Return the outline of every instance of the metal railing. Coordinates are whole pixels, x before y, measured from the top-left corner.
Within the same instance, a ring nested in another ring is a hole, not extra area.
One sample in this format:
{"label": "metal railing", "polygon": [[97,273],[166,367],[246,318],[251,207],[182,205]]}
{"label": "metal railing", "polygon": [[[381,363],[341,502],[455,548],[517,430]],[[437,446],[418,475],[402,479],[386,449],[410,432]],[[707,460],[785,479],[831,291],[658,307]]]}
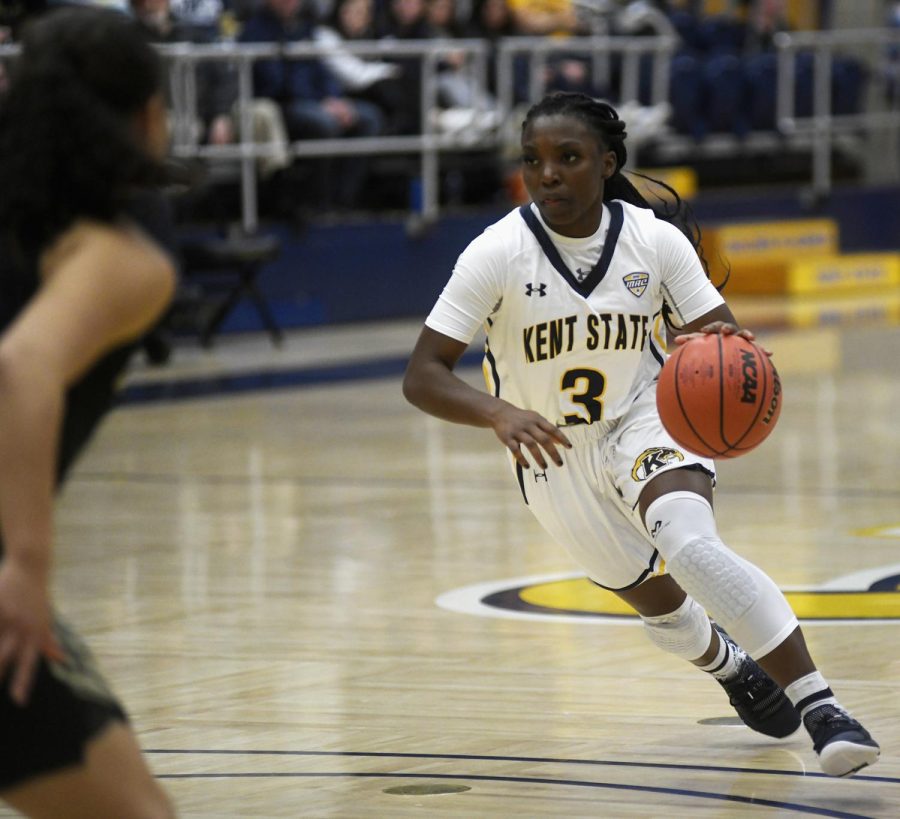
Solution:
{"label": "metal railing", "polygon": [[[291,142],[291,154],[297,158],[356,155],[418,154],[420,161],[421,203],[418,215],[425,221],[432,221],[438,216],[439,154],[446,151],[464,151],[494,146],[494,140],[476,140],[438,133],[434,123],[427,113],[437,107],[437,73],[441,57],[450,52],[464,53],[471,80],[486,88],[489,44],[480,38],[455,40],[361,41],[342,43],[339,48],[310,43],[264,44],[167,45],[161,48],[173,69],[174,155],[182,157],[214,160],[239,160],[241,167],[242,222],[245,229],[254,230],[257,222],[256,161],[272,154],[272,147],[253,142],[250,106],[253,95],[252,65],[259,60],[317,58],[343,52],[361,57],[398,58],[419,58],[422,64],[421,109],[423,113],[421,133],[409,136],[343,137],[335,139],[305,139]],[[238,141],[235,145],[215,146],[198,144],[196,139],[178,137],[192,133],[192,128],[177,125],[195,121],[197,108],[195,77],[196,65],[203,60],[226,61],[236,66],[238,74]]]}
{"label": "metal railing", "polygon": [[[517,56],[527,55],[530,62],[529,97],[537,99],[543,91],[543,73],[550,58],[561,53],[586,57],[595,82],[608,86],[611,59],[621,56],[620,87],[615,96],[623,100],[638,98],[640,58],[652,57],[652,102],[664,102],[668,97],[669,65],[678,41],[670,37],[615,38],[594,36],[564,39],[533,37],[504,38],[496,44],[498,97],[496,107],[501,126],[481,135],[440,133],[428,113],[437,109],[437,77],[443,55],[454,52],[465,54],[469,79],[483,88],[488,87],[488,66],[492,45],[482,39],[345,41],[336,47],[313,43],[267,44],[172,45],[161,48],[173,67],[173,102],[176,139],[172,149],[177,156],[240,161],[243,228],[253,230],[258,222],[255,161],[269,154],[272,148],[252,142],[249,107],[252,94],[252,64],[261,59],[323,58],[342,51],[361,57],[385,59],[419,58],[422,70],[421,100],[422,120],[419,134],[407,136],[355,137],[295,140],[290,147],[295,158],[354,155],[418,154],[419,163],[418,182],[421,192],[413,220],[429,223],[439,216],[439,156],[445,153],[499,148],[508,137],[505,127],[516,110],[513,62]],[[228,146],[208,146],[178,135],[192,133],[191,127],[179,128],[176,123],[194,121],[197,108],[196,89],[193,80],[198,62],[205,60],[228,61],[238,70],[238,143]]]}
{"label": "metal railing", "polygon": [[[900,51],[900,29],[847,29],[821,32],[783,32],[775,35],[774,42],[778,57],[777,73],[776,121],[779,132],[787,136],[805,135],[812,139],[812,191],[818,195],[827,194],[832,185],[832,149],[836,134],[868,132],[884,129],[893,130],[895,139],[900,128],[900,95],[895,87],[892,93],[887,86],[891,78],[887,53],[891,47]],[[836,53],[849,51],[865,66],[871,84],[860,113],[833,113],[832,76]],[[798,116],[796,94],[797,56],[804,53],[811,53],[813,61],[812,110],[808,116]],[[895,155],[900,149],[900,138],[894,148]]]}
{"label": "metal railing", "polygon": [[598,88],[609,88],[612,80],[612,60],[621,56],[621,70],[618,88],[611,93],[620,102],[638,101],[640,81],[640,59],[645,56],[652,59],[650,94],[649,105],[667,102],[669,95],[669,80],[671,59],[678,46],[678,39],[671,37],[623,37],[593,36],[572,38],[524,37],[501,38],[497,44],[497,86],[501,112],[508,115],[515,107],[515,89],[514,62],[517,56],[529,56],[529,82],[528,95],[531,100],[538,100],[544,92],[544,81],[549,59],[555,56],[572,55],[584,58],[590,63],[592,84]]}
{"label": "metal railing", "polygon": [[[241,221],[249,232],[257,226],[257,161],[272,154],[272,147],[253,141],[250,104],[253,98],[253,64],[260,60],[318,58],[341,52],[381,59],[417,59],[422,62],[421,132],[416,135],[296,140],[289,145],[293,158],[351,155],[413,154],[418,156],[421,198],[411,218],[429,223],[439,216],[439,157],[445,153],[499,148],[517,137],[520,104],[516,97],[515,60],[525,57],[529,60],[527,97],[533,101],[542,95],[547,61],[562,54],[585,56],[597,87],[609,87],[612,61],[616,59],[618,84],[609,94],[621,105],[649,94],[649,105],[669,100],[670,65],[679,43],[676,38],[665,35],[648,37],[597,36],[561,38],[523,37],[503,38],[493,45],[483,39],[346,41],[336,47],[316,43],[260,44],[167,45],[160,48],[169,62],[173,107],[173,152],[179,157],[235,162],[240,165]],[[877,83],[887,76],[887,50],[894,47],[900,54],[900,31],[884,29],[783,33],[776,36],[776,128],[771,137],[810,145],[813,154],[812,187],[818,193],[827,193],[832,183],[832,148],[837,137],[886,130],[900,142],[900,93],[889,94],[879,87],[870,91],[861,112],[841,115],[832,111],[831,75],[835,54],[854,47]],[[441,57],[451,52],[464,52],[470,80],[486,88],[492,47],[496,62],[497,109],[500,126],[484,134],[441,133],[429,113],[437,107],[437,79]],[[238,73],[237,143],[220,146],[202,144],[190,124],[196,120],[197,105],[196,70],[201,61],[230,62]],[[796,56],[805,52],[813,54],[812,109],[808,116],[797,115]],[[721,152],[738,154],[747,140],[726,137]],[[0,46],[0,62],[15,58],[18,46]]]}

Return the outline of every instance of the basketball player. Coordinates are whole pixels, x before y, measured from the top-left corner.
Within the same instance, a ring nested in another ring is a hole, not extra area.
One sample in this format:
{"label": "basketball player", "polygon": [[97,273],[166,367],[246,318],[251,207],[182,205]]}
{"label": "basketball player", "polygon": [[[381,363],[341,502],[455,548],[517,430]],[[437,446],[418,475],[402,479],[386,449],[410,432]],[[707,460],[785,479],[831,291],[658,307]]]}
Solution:
{"label": "basketball player", "polygon": [[[878,760],[879,747],[866,730],[841,707],[810,657],[796,618],[774,581],[721,542],[712,510],[714,463],[682,450],[663,430],[655,405],[656,380],[665,359],[663,337],[667,324],[684,339],[698,333],[753,334],[740,328],[707,274],[695,248],[698,232],[686,219],[679,199],[669,221],[658,218],[622,172],[626,160],[625,126],[611,106],[580,94],[555,93],[531,108],[522,127],[522,174],[533,203],[509,213],[472,242],[459,258],[450,280],[428,318],[411,357],[404,382],[405,397],[422,410],[446,420],[492,429],[508,450],[524,500],[539,522],[567,549],[595,583],[614,592],[640,614],[648,636],[659,647],[697,665],[721,683],[742,720],[754,730],[775,737],[787,736],[805,724],[824,772],[842,777]],[[484,366],[489,393],[472,388],[452,371],[482,323],[487,333]]]}
{"label": "basketball player", "polygon": [[114,386],[138,337],[162,312],[173,294],[176,273],[167,255],[123,216],[131,191],[156,180],[167,145],[166,115],[160,91],[160,65],[156,54],[125,14],[83,8],[52,12],[28,25],[10,89],[0,103],[0,534],[0,798],[19,811],[33,817],[115,817],[123,819],[173,816],[169,801],[148,770],[123,709],[100,676],[86,647],[55,615],[51,598],[53,493],[112,401]]}

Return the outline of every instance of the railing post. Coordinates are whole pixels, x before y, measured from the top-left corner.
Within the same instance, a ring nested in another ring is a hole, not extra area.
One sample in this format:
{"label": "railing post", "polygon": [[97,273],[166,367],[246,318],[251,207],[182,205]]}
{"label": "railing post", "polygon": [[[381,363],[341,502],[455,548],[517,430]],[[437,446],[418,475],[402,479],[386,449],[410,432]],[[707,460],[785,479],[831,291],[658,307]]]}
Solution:
{"label": "railing post", "polygon": [[774,42],[777,49],[776,110],[776,128],[783,133],[788,134],[795,132],[795,111],[796,53],[790,35],[785,33],[777,33],[774,38]]}
{"label": "railing post", "polygon": [[813,174],[812,186],[814,194],[818,196],[827,195],[832,185],[832,164],[831,157],[832,139],[831,128],[832,124],[831,107],[832,102],[831,79],[833,59],[830,46],[823,45],[816,48],[814,59],[814,102],[813,115],[814,129]]}
{"label": "railing post", "polygon": [[434,140],[436,129],[430,114],[435,107],[437,96],[436,71],[437,58],[434,52],[429,52],[422,58],[422,80],[421,97],[423,142],[420,155],[420,174],[421,198],[419,218],[424,225],[436,220],[439,209],[439,162]]}
{"label": "railing post", "polygon": [[246,233],[254,233],[258,226],[258,202],[256,158],[254,150],[252,114],[251,106],[253,90],[251,57],[241,57],[238,67],[238,96],[241,154],[241,192],[242,226]]}

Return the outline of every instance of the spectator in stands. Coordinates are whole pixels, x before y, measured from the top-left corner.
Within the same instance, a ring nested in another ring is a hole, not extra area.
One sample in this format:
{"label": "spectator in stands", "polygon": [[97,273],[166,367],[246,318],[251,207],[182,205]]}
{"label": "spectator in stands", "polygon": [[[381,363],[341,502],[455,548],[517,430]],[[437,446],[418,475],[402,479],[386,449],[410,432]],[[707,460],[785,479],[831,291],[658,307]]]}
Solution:
{"label": "spectator in stands", "polygon": [[[281,107],[291,139],[323,139],[350,136],[376,136],[384,131],[384,114],[374,103],[348,96],[338,79],[321,59],[290,59],[284,57],[257,61],[254,66],[255,96],[273,99]],[[242,42],[269,42],[285,44],[312,41],[315,22],[315,12],[308,0],[266,0],[246,22],[240,36]],[[326,160],[313,163],[312,195],[318,210],[356,206],[367,173],[367,161],[360,157],[349,157],[331,162]]]}
{"label": "spectator in stands", "polygon": [[[479,112],[493,112],[496,107],[494,99],[490,96],[480,80],[468,67],[469,55],[464,51],[445,52],[442,56],[437,80],[439,102],[442,107],[450,109],[467,109]],[[455,0],[427,0],[426,15],[433,36],[440,38],[463,38],[466,33],[465,28],[460,21]]]}
{"label": "spectator in stands", "polygon": [[[425,0],[385,0],[377,27],[379,38],[390,40],[422,40],[432,38],[433,33],[427,19]],[[421,125],[422,119],[421,103],[422,89],[422,58],[417,56],[397,57],[393,61],[403,70],[400,76],[405,96],[414,110],[415,121]]]}
{"label": "spectator in stands", "polygon": [[[212,145],[228,145],[238,141],[240,113],[237,103],[238,93],[236,72],[233,65],[217,60],[198,62],[196,69],[198,115],[196,123],[188,127],[194,132],[187,135],[189,143],[200,142]],[[192,7],[195,23],[181,18],[173,11],[171,0],[131,0],[133,12],[150,41],[162,44],[185,43],[208,44],[219,40],[219,27],[198,16],[204,7],[209,14],[211,5],[196,4]],[[246,139],[268,146],[270,152],[259,161],[260,173],[265,177],[287,166],[290,162],[287,136],[280,109],[268,99],[252,99],[250,103],[250,132]]]}
{"label": "spectator in stands", "polygon": [[749,18],[751,39],[755,40],[757,49],[762,50],[771,50],[774,36],[780,31],[786,31],[789,27],[787,17],[787,12],[785,0],[764,0],[756,3],[750,14]]}
{"label": "spectator in stands", "polygon": [[[401,77],[404,68],[394,62],[364,58],[347,51],[339,51],[324,58],[325,64],[340,81],[351,97],[375,103],[385,114],[385,134],[413,134],[419,132],[419,123],[416,117],[417,106],[406,95]],[[377,40],[374,15],[373,0],[336,0],[330,14],[322,25],[316,27],[314,35],[317,42],[336,47],[345,42]]]}
{"label": "spectator in stands", "polygon": [[[508,0],[516,34],[527,36],[550,36],[560,38],[589,34],[589,29],[579,15],[573,0]],[[547,70],[544,80],[544,90],[560,90],[585,93],[596,97],[600,92],[591,83],[589,59],[583,54],[559,52],[547,60]]]}
{"label": "spectator in stands", "polygon": [[570,0],[508,0],[516,32],[532,36],[565,36],[587,32],[580,20],[575,5]]}
{"label": "spectator in stands", "polygon": [[[201,141],[216,145],[224,145],[234,142],[235,134],[231,111],[237,96],[236,76],[231,66],[222,61],[201,61],[196,69],[198,117]],[[185,22],[175,17],[171,11],[170,0],[131,0],[132,9],[149,40],[158,44],[189,43],[206,44],[214,41],[216,30],[203,25]]]}
{"label": "spectator in stands", "polygon": [[222,0],[171,0],[171,13],[181,21],[197,26],[201,26],[215,33],[220,33],[220,20],[225,10]]}

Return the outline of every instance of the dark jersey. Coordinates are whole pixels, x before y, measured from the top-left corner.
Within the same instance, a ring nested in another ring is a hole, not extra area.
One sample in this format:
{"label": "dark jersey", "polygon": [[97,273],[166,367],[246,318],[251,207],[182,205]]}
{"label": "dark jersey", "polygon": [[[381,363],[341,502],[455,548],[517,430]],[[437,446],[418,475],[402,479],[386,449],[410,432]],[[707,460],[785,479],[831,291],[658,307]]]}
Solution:
{"label": "dark jersey", "polygon": [[[135,344],[128,344],[107,354],[83,375],[67,392],[58,459],[57,482],[61,483],[80,452],[113,402],[117,384]],[[39,285],[36,260],[28,259],[17,253],[9,240],[0,238],[0,335],[4,332],[36,293]]]}

